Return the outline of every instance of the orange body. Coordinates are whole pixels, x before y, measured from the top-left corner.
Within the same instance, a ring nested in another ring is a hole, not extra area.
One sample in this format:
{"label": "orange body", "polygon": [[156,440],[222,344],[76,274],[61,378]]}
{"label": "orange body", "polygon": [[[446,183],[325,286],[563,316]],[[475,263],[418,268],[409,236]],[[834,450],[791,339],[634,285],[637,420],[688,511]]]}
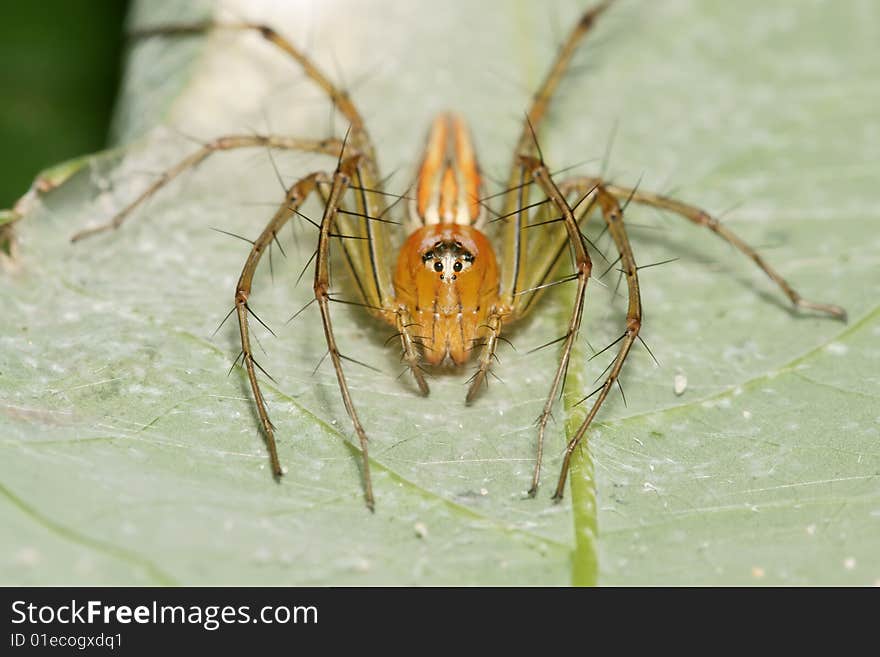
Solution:
{"label": "orange body", "polygon": [[448,360],[457,365],[466,362],[476,344],[482,339],[488,314],[498,300],[499,275],[496,257],[488,238],[475,226],[481,219],[479,200],[481,179],[472,143],[464,121],[454,115],[442,114],[434,121],[416,183],[416,197],[411,207],[412,232],[401,249],[393,281],[398,306],[407,308],[423,351],[423,358],[428,364],[436,365]]}
{"label": "orange body", "polygon": [[497,300],[499,280],[496,258],[488,239],[478,230],[472,227],[453,224],[435,224],[425,226],[411,234],[400,253],[394,278],[394,284],[398,303],[408,308],[423,350],[424,360],[430,364],[439,364],[448,358],[455,364],[465,363],[475,343],[480,341],[489,311]]}
{"label": "orange body", "polygon": [[462,118],[454,114],[446,113],[438,116],[433,122],[417,177],[415,188],[416,194],[411,207],[411,221],[417,224],[455,223],[462,225],[475,225],[482,219],[482,207],[479,202],[482,182],[474,148],[467,126]]}

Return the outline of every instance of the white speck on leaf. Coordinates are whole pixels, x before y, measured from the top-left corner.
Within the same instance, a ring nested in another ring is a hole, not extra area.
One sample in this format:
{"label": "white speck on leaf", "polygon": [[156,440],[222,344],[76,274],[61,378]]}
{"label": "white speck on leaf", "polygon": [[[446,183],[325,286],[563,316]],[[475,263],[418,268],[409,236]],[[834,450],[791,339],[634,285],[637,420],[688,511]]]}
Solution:
{"label": "white speck on leaf", "polygon": [[678,373],[674,375],[673,384],[673,388],[674,392],[677,396],[681,396],[685,391],[687,387],[688,381],[686,376],[682,373]]}
{"label": "white speck on leaf", "polygon": [[30,547],[21,548],[16,555],[16,563],[23,566],[30,567],[36,566],[40,561],[40,554],[36,548]]}
{"label": "white speck on leaf", "polygon": [[369,571],[371,569],[371,565],[370,561],[364,558],[360,557],[354,561],[352,566],[354,571],[364,573]]}
{"label": "white speck on leaf", "polygon": [[845,355],[848,351],[848,346],[844,344],[837,342],[832,342],[825,347],[825,351],[831,354],[836,355]]}

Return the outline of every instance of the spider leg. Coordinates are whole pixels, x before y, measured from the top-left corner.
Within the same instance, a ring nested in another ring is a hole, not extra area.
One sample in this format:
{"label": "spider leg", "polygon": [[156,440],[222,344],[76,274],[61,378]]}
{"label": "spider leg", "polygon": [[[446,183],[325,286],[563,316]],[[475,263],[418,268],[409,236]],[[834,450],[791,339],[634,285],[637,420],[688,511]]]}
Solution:
{"label": "spider leg", "polygon": [[573,346],[581,323],[587,283],[592,270],[592,263],[574,211],[567,201],[565,195],[553,180],[547,168],[542,161],[525,155],[521,160],[535,180],[562,216],[567,236],[574,258],[575,277],[577,281],[577,287],[571,315],[561,352],[559,363],[544,407],[538,421],[539,426],[536,459],[529,495],[534,496],[538,488],[543,455],[543,445],[545,428],[550,416],[553,403],[564,380],[570,359]]}
{"label": "spider leg", "polygon": [[[587,185],[581,185],[580,189],[592,189],[607,225],[619,253],[622,269],[626,276],[628,289],[628,307],[624,332],[620,339],[620,347],[618,353],[602,386],[597,390],[598,396],[577,431],[566,446],[564,458],[553,499],[558,501],[562,498],[572,456],[618,377],[633,344],[638,337],[642,322],[642,309],[639,290],[638,271],[623,221],[623,212],[615,195],[611,194],[603,185],[592,182]],[[576,299],[575,313],[579,323],[583,302],[583,297]],[[571,190],[574,185],[570,182],[562,182],[558,188],[562,190]],[[557,388],[551,388],[550,404]],[[558,370],[554,383],[555,387],[561,374]],[[570,351],[570,346],[567,340],[566,351]]]}
{"label": "spider leg", "polygon": [[538,426],[538,434],[536,454],[536,458],[531,485],[528,494],[533,498],[536,494],[539,486],[543,455],[543,450],[546,426],[551,416],[553,404],[565,378],[570,360],[571,352],[581,323],[588,276],[579,276],[573,304],[573,310],[566,333],[557,369],[555,374],[544,406],[537,422]]}
{"label": "spider leg", "polygon": [[466,398],[466,403],[470,403],[476,398],[482,385],[490,371],[491,365],[494,358],[501,330],[502,319],[509,311],[496,309],[491,310],[484,327],[487,331],[485,340],[483,344],[476,372],[471,378]]}
{"label": "spider leg", "polygon": [[299,180],[288,189],[285,200],[254,243],[242,270],[235,292],[235,304],[240,330],[243,361],[248,375],[261,424],[264,430],[273,473],[277,478],[283,474],[281,466],[278,458],[273,426],[269,418],[264,399],[256,375],[256,370],[259,366],[254,359],[250,339],[248,319],[248,300],[251,293],[253,277],[263,253],[271,244],[277,233],[315,189],[318,181],[324,176],[319,173],[313,173]]}
{"label": "spider leg", "polygon": [[513,297],[522,286],[525,267],[520,266],[528,252],[528,236],[523,230],[525,214],[520,211],[528,205],[527,199],[530,184],[535,181],[526,179],[522,166],[521,156],[537,156],[542,159],[536,135],[549,108],[552,99],[575,53],[602,13],[612,5],[613,0],[603,0],[585,11],[569,33],[559,49],[554,61],[537,91],[533,94],[531,105],[527,111],[515,149],[505,194],[502,231],[505,248],[503,260],[511,264],[501,280],[502,304],[513,305]]}
{"label": "spider leg", "polygon": [[336,86],[320,68],[301,50],[270,26],[265,24],[244,21],[238,22],[208,22],[185,24],[167,24],[136,30],[132,35],[136,37],[173,36],[199,35],[212,30],[253,31],[297,62],[308,78],[323,90],[334,106],[345,118],[351,126],[350,144],[358,151],[366,155],[365,165],[370,171],[372,178],[379,180],[375,166],[375,151],[365,126],[364,120],[346,90]]}
{"label": "spider leg", "polygon": [[367,437],[355,410],[342,367],[342,358],[335,340],[329,309],[330,298],[329,246],[336,215],[341,199],[354,175],[360,156],[354,155],[342,161],[332,176],[316,172],[299,180],[290,187],[284,202],[256,240],[247,259],[236,287],[235,303],[240,329],[243,359],[254,396],[260,421],[266,436],[273,472],[277,478],[283,474],[277,453],[274,431],[256,375],[257,369],[261,369],[254,359],[250,339],[248,317],[250,313],[248,302],[252,289],[252,282],[258,263],[280,229],[319,185],[326,183],[331,185],[321,222],[315,263],[314,292],[320,311],[329,353],[335,369],[344,404],[358,436],[363,457],[364,492],[367,505],[372,511],[374,503],[367,448]]}
{"label": "spider leg", "polygon": [[584,12],[559,49],[555,59],[539,88],[532,98],[532,102],[526,115],[516,147],[514,160],[509,181],[509,187],[515,186],[520,162],[518,156],[535,154],[537,147],[533,135],[538,129],[549,108],[550,102],[569,66],[572,58],[584,38],[595,24],[600,15],[612,4],[613,0],[604,0]]}
{"label": "spider leg", "polygon": [[400,337],[403,350],[403,357],[413,376],[422,395],[426,395],[430,392],[420,365],[419,347],[426,348],[412,331],[415,326],[411,317],[410,312],[406,309],[399,309],[396,314],[396,324]]}
{"label": "spider leg", "polygon": [[261,147],[327,154],[338,157],[342,149],[342,141],[334,138],[320,140],[304,139],[267,135],[229,135],[212,140],[164,172],[133,201],[127,205],[107,222],[78,232],[71,237],[72,243],[102,232],[118,229],[134,210],[166,185],[186,171],[195,168],[211,155],[217,152],[250,147]]}
{"label": "spider leg", "polygon": [[330,296],[330,279],[329,266],[331,230],[335,225],[337,212],[343,196],[352,180],[357,178],[357,168],[361,155],[353,155],[340,162],[332,178],[332,183],[321,224],[315,264],[314,293],[318,302],[329,353],[335,369],[341,393],[346,410],[351,419],[360,444],[363,462],[362,472],[366,505],[372,512],[374,503],[368,452],[368,438],[355,409],[342,367],[342,358],[336,343],[329,310]]}
{"label": "spider leg", "polygon": [[714,217],[697,207],[659,194],[615,185],[593,178],[582,178],[565,183],[579,187],[601,185],[606,191],[617,199],[625,202],[632,201],[641,204],[672,212],[698,225],[706,227],[748,257],[775,283],[790,300],[795,307],[817,311],[846,321],[846,310],[837,305],[813,302],[804,298],[753,248]]}

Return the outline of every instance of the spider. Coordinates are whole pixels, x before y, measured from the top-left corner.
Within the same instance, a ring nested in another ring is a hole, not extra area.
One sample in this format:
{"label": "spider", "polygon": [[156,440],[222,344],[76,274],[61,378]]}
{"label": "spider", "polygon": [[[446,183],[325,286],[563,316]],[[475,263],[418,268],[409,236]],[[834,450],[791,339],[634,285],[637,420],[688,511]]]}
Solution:
{"label": "spider", "polygon": [[[257,265],[282,228],[292,218],[312,223],[319,233],[314,258],[313,303],[317,303],[343,403],[361,446],[364,500],[371,511],[374,507],[367,436],[346,381],[344,361],[334,335],[330,302],[354,303],[395,328],[404,360],[421,394],[430,393],[423,365],[463,366],[478,351],[476,370],[469,383],[465,402],[473,401],[487,380],[504,328],[530,314],[547,288],[570,281],[577,284],[565,333],[549,344],[560,344],[558,364],[537,423],[537,448],[529,495],[535,496],[540,480],[545,434],[555,400],[564,389],[567,370],[581,325],[587,285],[592,273],[591,244],[581,229],[592,214],[600,214],[614,243],[627,285],[628,305],[621,335],[610,345],[619,348],[599,387],[578,404],[596,396],[587,415],[568,442],[552,499],[562,499],[571,459],[615,383],[643,325],[638,272],[623,216],[629,202],[669,211],[711,231],[750,258],[797,307],[845,319],[842,307],[807,301],[749,245],[707,212],[674,198],[588,176],[558,178],[545,163],[536,135],[575,52],[613,0],[604,0],[584,11],[565,39],[526,112],[503,192],[488,195],[470,134],[463,117],[445,112],[433,120],[413,185],[405,197],[385,192],[372,141],[362,117],[348,93],[338,87],[294,44],[267,25],[249,22],[166,25],[139,31],[141,37],[198,34],[218,28],[254,32],[296,61],[310,80],[320,87],[350,126],[344,139],[310,139],[270,135],[229,135],[214,139],[169,169],[109,221],[73,235],[73,241],[120,227],[138,206],[178,176],[217,152],[252,147],[319,153],[337,158],[335,170],[312,172],[287,187],[283,202],[255,240],[235,288],[233,311],[240,327],[241,354],[276,478],[284,473],[276,451],[275,433],[256,374],[261,368],[252,353],[249,324],[252,313],[248,304]],[[330,285],[331,242],[336,239],[353,280],[358,302],[332,297]],[[320,222],[306,217],[299,209],[312,194],[324,202]],[[391,234],[395,228],[406,233],[392,270]],[[408,200],[407,219],[401,223],[390,217],[400,199]],[[571,258],[573,272],[560,276],[557,272],[567,252]],[[490,226],[497,229],[499,251],[487,235]]]}

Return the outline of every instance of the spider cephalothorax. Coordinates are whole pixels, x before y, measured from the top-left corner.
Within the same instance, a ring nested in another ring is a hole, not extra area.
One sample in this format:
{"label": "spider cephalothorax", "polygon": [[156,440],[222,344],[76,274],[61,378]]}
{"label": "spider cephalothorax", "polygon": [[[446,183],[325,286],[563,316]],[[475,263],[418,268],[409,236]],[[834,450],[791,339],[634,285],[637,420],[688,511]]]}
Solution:
{"label": "spider cephalothorax", "polygon": [[489,313],[498,298],[499,277],[495,254],[487,237],[473,226],[452,224],[432,224],[421,227],[411,234],[400,253],[394,279],[396,302],[408,310],[421,346],[424,360],[431,365],[439,364],[448,358],[455,364],[465,363],[480,339]]}

